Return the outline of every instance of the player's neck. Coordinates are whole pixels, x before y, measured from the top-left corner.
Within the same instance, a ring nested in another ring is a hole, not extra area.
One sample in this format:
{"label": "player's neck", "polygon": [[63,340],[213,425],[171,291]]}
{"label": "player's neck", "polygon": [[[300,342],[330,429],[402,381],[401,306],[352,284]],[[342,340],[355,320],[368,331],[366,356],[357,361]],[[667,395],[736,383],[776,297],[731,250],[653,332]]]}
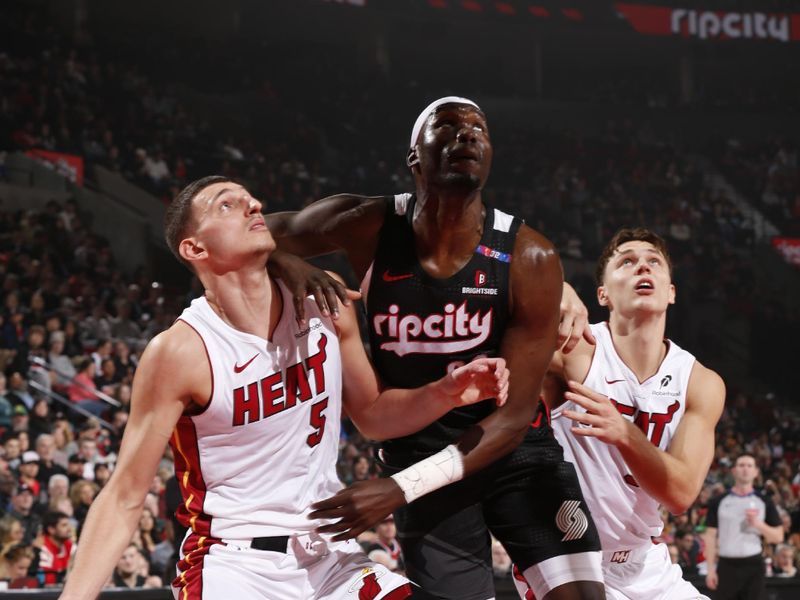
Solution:
{"label": "player's neck", "polygon": [[237,330],[270,340],[273,330],[279,319],[282,308],[277,286],[267,273],[266,268],[233,271],[220,276],[215,276],[210,283],[206,282],[205,295],[210,307],[229,325]]}
{"label": "player's neck", "polygon": [[618,354],[623,361],[633,372],[641,383],[657,373],[666,355],[667,347],[664,341],[665,325],[665,315],[636,316],[632,318],[624,318],[613,314],[608,322],[614,346]]}
{"label": "player's neck", "polygon": [[460,268],[465,257],[470,258],[482,236],[485,211],[479,189],[466,195],[462,192],[444,190],[428,191],[418,190],[412,223],[415,235],[417,253],[422,263],[431,262],[446,270],[448,265]]}

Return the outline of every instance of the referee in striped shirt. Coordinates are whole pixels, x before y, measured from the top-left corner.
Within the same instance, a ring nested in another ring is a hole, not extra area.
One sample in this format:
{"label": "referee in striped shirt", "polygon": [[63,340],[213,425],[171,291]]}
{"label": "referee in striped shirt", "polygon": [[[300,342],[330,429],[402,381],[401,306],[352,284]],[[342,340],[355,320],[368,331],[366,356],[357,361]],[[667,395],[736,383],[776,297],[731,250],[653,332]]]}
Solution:
{"label": "referee in striped shirt", "polygon": [[705,554],[708,566],[706,581],[708,588],[715,591],[714,600],[760,600],[765,597],[765,564],[762,555],[762,541],[771,544],[782,543],[784,534],[780,517],[772,500],[753,488],[753,483],[759,474],[755,458],[747,453],[738,457],[732,471],[735,484],[729,491],[714,499],[709,506],[705,536]]}

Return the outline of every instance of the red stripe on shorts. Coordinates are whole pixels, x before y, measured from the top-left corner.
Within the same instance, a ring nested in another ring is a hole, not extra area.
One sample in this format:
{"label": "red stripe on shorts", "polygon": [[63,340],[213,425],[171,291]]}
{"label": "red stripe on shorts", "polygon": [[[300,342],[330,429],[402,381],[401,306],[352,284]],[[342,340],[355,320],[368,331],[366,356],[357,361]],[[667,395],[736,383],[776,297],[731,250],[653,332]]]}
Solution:
{"label": "red stripe on shorts", "polygon": [[220,539],[207,537],[192,533],[186,539],[182,547],[182,558],[176,565],[179,573],[171,584],[179,590],[177,596],[179,600],[202,600],[202,574],[204,559],[213,545],[223,543]]}

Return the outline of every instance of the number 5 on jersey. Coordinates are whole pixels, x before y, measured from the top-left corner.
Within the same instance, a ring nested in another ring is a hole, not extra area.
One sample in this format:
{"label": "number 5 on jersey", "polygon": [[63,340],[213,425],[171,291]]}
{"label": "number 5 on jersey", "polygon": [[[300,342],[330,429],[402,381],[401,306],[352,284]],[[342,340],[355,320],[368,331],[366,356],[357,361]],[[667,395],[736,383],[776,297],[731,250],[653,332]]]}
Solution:
{"label": "number 5 on jersey", "polygon": [[311,405],[310,425],[314,429],[313,433],[309,434],[307,438],[307,444],[312,448],[319,444],[324,434],[326,418],[323,412],[327,407],[328,403],[328,398],[326,397]]}

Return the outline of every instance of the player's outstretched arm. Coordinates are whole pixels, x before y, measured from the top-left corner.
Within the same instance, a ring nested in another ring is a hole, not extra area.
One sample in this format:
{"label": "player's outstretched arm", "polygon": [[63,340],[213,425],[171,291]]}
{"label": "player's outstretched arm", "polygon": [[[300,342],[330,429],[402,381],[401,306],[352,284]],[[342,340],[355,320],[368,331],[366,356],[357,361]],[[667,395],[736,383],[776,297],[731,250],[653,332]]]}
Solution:
{"label": "player's outstretched arm", "polygon": [[434,382],[415,389],[382,388],[377,374],[367,357],[359,332],[355,312],[352,307],[346,307],[336,324],[339,334],[343,373],[343,397],[344,409],[361,432],[367,437],[377,440],[396,438],[417,432],[455,408],[494,398],[500,407],[505,403],[508,389],[509,373],[503,358],[486,358],[473,361],[457,369]]}
{"label": "player's outstretched arm", "polygon": [[193,376],[200,383],[205,376],[210,393],[210,370],[199,337],[181,322],[152,340],[143,354],[134,379],[130,417],[126,426],[117,464],[111,479],[92,504],[81,536],[74,567],[69,576],[60,600],[94,600],[107,580],[138,524],[145,497],[175,426],[192,394],[188,381]]}
{"label": "player's outstretched arm", "polygon": [[266,215],[266,222],[280,250],[304,257],[316,256],[340,250],[346,252],[358,278],[362,279],[373,259],[377,246],[378,234],[383,224],[390,198],[382,196],[370,197],[348,194],[340,194],[318,200],[299,212],[283,212]]}
{"label": "player's outstretched arm", "polygon": [[696,362],[688,383],[686,410],[667,451],[662,451],[652,443],[639,428],[621,415],[607,397],[575,382],[570,382],[567,398],[584,408],[588,412],[564,411],[564,415],[576,422],[572,430],[575,435],[595,437],[618,448],[638,485],[675,515],[685,512],[697,497],[714,454],[714,429],[724,406],[725,386],[718,374]]}

